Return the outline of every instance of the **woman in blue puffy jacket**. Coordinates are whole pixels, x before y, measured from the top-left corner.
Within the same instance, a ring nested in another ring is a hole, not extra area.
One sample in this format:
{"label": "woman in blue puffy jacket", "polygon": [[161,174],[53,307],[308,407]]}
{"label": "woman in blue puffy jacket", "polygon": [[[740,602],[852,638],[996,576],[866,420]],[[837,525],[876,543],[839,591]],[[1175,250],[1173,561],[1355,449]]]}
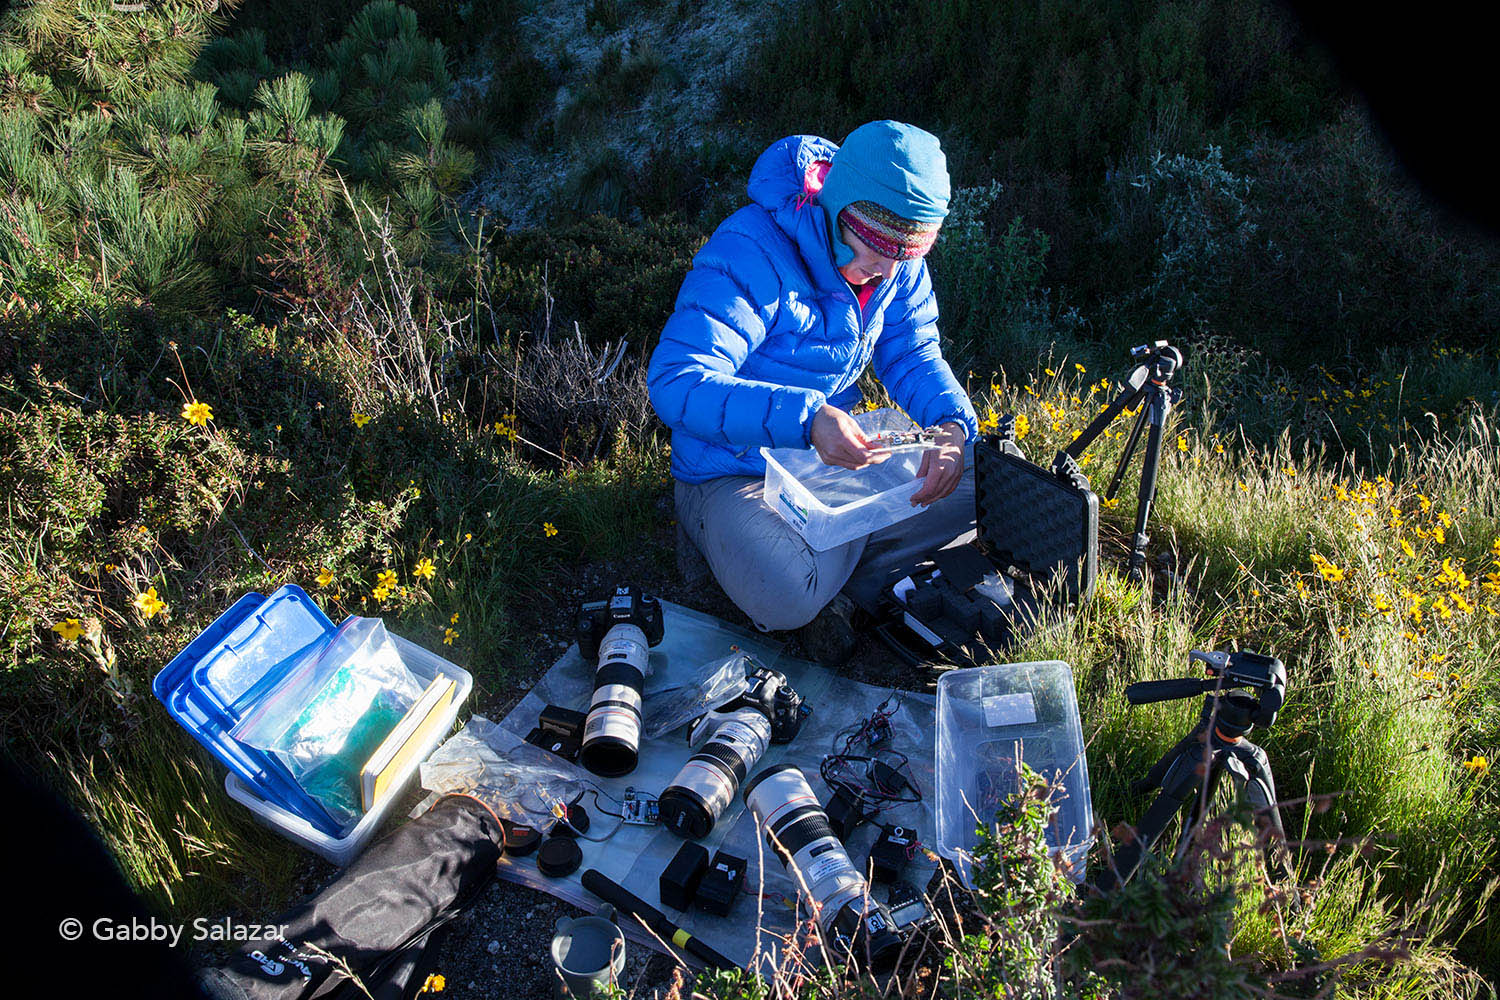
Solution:
{"label": "woman in blue puffy jacket", "polygon": [[[762,629],[797,629],[827,607],[847,624],[849,604],[835,597],[844,587],[868,607],[888,576],[973,528],[973,492],[965,451],[977,428],[973,407],[940,352],[935,299],[924,257],[947,213],[950,188],[945,159],[935,136],[909,125],[884,120],[856,128],[841,147],[813,136],[788,136],[765,150],[752,169],[748,189],[752,203],[726,219],[696,256],[650,362],[649,385],[654,409],[672,431],[672,462],[679,522],[731,599]],[[861,399],[856,380],[870,362],[892,398],[921,426],[942,428],[917,473],[925,480],[912,499],[926,510],[869,537],[816,552],[761,499],[765,466],[759,448],[814,448],[826,464],[857,470],[886,457],[869,445],[849,411]]]}

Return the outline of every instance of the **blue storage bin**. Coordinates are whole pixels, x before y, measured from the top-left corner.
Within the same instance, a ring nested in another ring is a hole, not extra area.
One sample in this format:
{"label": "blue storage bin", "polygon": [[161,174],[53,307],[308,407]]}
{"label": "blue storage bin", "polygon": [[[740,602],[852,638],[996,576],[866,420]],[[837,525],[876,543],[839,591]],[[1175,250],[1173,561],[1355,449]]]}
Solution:
{"label": "blue storage bin", "polygon": [[253,592],[240,599],[160,671],[152,683],[153,693],[178,723],[258,796],[293,813],[332,837],[342,835],[342,828],[321,804],[306,793],[283,765],[270,754],[239,743],[228,735],[245,707],[273,683],[296,661],[333,637],[337,628],[300,587],[288,584],[267,597]]}

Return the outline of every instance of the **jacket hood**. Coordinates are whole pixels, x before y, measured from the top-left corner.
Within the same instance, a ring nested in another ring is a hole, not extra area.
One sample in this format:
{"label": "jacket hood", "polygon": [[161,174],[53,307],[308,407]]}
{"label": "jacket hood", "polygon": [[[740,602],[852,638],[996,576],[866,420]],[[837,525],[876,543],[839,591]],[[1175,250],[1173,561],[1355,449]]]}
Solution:
{"label": "jacket hood", "polygon": [[767,211],[775,223],[796,245],[816,284],[826,289],[841,289],[846,287],[834,264],[835,250],[825,215],[818,203],[818,197],[838,146],[823,138],[807,135],[785,137],[774,143],[758,158],[751,171],[747,191],[753,203]]}

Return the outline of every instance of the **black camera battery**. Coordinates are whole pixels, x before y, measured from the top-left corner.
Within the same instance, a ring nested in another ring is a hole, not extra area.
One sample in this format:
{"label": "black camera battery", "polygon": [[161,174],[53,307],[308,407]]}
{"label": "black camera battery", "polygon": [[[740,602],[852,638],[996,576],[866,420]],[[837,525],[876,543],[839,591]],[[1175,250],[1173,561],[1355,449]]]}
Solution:
{"label": "black camera battery", "polygon": [[530,731],[525,738],[526,742],[548,751],[565,760],[576,763],[580,752],[581,744],[579,739],[552,731],[539,726]]}
{"label": "black camera battery", "polygon": [[831,828],[840,841],[846,841],[856,828],[867,819],[864,811],[862,798],[859,793],[841,783],[833,786],[834,793],[825,809]]}
{"label": "black camera battery", "polygon": [[525,738],[526,742],[544,749],[570,762],[577,762],[580,753],[586,717],[584,713],[554,705],[547,705],[539,715],[538,725],[529,732]]}
{"label": "black camera battery", "polygon": [[915,829],[898,826],[886,826],[870,848],[868,866],[872,882],[891,883],[896,882],[910,857],[916,848],[917,838]]}
{"label": "black camera battery", "polygon": [[715,854],[699,885],[696,900],[697,907],[704,912],[723,917],[728,915],[743,883],[747,864],[746,860],[720,851]]}
{"label": "black camera battery", "polygon": [[704,875],[709,867],[709,854],[706,848],[696,843],[684,842],[661,874],[659,880],[660,897],[663,904],[675,910],[686,910],[692,903],[697,894]]}

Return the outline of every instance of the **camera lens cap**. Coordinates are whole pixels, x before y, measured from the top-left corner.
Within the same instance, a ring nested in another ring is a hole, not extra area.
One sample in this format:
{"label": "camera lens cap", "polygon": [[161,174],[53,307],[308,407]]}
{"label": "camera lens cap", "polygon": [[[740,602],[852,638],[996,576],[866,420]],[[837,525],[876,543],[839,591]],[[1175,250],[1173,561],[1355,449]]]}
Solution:
{"label": "camera lens cap", "polygon": [[542,834],[533,827],[515,824],[502,818],[501,822],[504,833],[504,845],[505,853],[513,857],[525,857],[535,852],[542,841]]}
{"label": "camera lens cap", "polygon": [[547,839],[542,845],[537,855],[537,866],[541,874],[550,878],[561,878],[573,874],[582,864],[582,852],[576,841],[572,838],[555,836]]}
{"label": "camera lens cap", "polygon": [[574,837],[580,834],[587,833],[590,827],[590,819],[588,814],[579,802],[575,802],[566,806],[566,820],[559,819],[550,832],[552,836]]}

